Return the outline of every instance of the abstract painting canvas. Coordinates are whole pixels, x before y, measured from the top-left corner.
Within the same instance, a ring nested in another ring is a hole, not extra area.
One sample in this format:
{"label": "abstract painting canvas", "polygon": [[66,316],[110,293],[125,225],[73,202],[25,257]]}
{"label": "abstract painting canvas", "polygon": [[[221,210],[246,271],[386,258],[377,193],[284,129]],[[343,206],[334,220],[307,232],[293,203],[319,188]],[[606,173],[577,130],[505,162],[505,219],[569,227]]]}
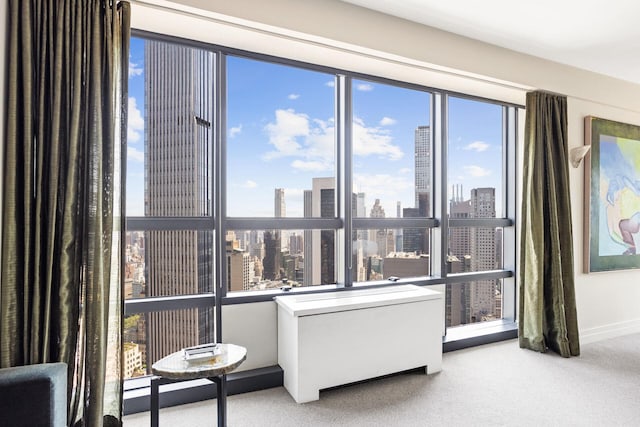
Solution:
{"label": "abstract painting canvas", "polygon": [[589,116],[585,118],[585,144],[591,145],[590,153],[585,160],[585,201],[586,205],[584,222],[585,230],[585,273],[593,272],[640,268],[640,126],[622,123]]}

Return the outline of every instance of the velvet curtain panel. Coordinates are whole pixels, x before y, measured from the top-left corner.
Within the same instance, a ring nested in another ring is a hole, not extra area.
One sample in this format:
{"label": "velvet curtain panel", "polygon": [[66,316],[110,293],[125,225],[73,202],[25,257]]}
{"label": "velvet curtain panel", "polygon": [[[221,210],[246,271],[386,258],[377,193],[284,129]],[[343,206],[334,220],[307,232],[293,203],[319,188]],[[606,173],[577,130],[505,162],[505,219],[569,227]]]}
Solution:
{"label": "velvet curtain panel", "polygon": [[527,93],[526,111],[522,206],[519,306],[519,339],[520,347],[542,352],[548,348],[565,357],[576,356],[580,353],[574,285],[572,223],[571,219],[570,186],[568,171],[567,122],[567,102],[566,97],[540,92]]}
{"label": "velvet curtain panel", "polygon": [[1,298],[0,303],[0,367],[6,367],[58,361],[68,364],[69,425],[121,425],[122,402],[121,331],[121,247],[124,217],[122,200],[123,148],[126,141],[126,105],[129,32],[129,4],[94,0],[9,0],[8,88],[4,175]]}

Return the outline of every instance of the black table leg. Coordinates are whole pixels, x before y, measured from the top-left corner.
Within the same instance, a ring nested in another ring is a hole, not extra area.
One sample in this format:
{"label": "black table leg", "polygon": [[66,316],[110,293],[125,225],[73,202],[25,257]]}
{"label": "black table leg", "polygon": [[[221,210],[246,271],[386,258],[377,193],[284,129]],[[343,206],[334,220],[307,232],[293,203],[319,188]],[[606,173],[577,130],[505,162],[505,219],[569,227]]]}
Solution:
{"label": "black table leg", "polygon": [[[172,383],[184,381],[188,381],[189,380],[175,379],[168,379],[158,376],[152,376],[151,381],[150,412],[151,427],[159,427],[159,386]],[[210,377],[209,380],[215,382],[217,387],[217,423],[218,427],[226,427],[227,423],[226,411],[227,389],[226,375],[222,375],[215,377]]]}
{"label": "black table leg", "polygon": [[218,427],[227,427],[226,412],[227,385],[226,382],[226,375],[223,374],[218,377],[216,381],[217,387],[217,397]]}
{"label": "black table leg", "polygon": [[151,378],[151,386],[150,407],[150,411],[151,427],[158,427],[159,425],[159,377],[155,376]]}

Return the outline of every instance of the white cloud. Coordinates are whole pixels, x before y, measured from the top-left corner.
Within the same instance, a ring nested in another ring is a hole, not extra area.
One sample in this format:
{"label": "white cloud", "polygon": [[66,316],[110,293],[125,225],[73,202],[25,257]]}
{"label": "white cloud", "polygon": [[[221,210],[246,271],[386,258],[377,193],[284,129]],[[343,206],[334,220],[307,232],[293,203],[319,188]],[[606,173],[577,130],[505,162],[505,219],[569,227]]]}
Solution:
{"label": "white cloud", "polygon": [[413,172],[413,170],[409,168],[402,168],[398,170],[398,173],[403,174],[409,174]]}
{"label": "white cloud", "polygon": [[320,162],[325,165],[323,170],[330,170],[333,166],[335,155],[334,156],[335,146],[335,128],[333,119],[326,121],[314,119],[311,124],[310,136],[306,138],[305,145],[304,156],[307,160]]}
{"label": "white cloud", "polygon": [[478,152],[483,152],[487,150],[490,146],[488,143],[481,141],[475,141],[471,143],[464,147],[465,150],[470,150]]}
{"label": "white cloud", "polygon": [[380,122],[380,126],[388,126],[395,125],[397,122],[398,121],[394,119],[389,117],[383,117]]}
{"label": "white cloud", "polygon": [[267,153],[263,156],[267,160],[287,156],[298,155],[301,148],[300,141],[310,133],[309,126],[309,119],[307,115],[297,113],[293,110],[284,110],[280,109],[275,111],[276,119],[275,123],[269,123],[264,127],[269,136],[269,143],[274,146],[275,150]]}
{"label": "white cloud", "polygon": [[127,114],[128,118],[127,137],[128,143],[138,143],[141,139],[141,134],[144,130],[144,120],[140,111],[137,107],[136,99],[133,97],[128,97],[128,110]]}
{"label": "white cloud", "polygon": [[464,170],[470,175],[474,177],[483,177],[491,175],[491,171],[475,165],[470,165],[468,166],[464,166]]}
{"label": "white cloud", "polygon": [[321,172],[327,170],[327,163],[319,161],[314,161],[294,160],[291,164],[292,168],[300,171],[309,172]]}
{"label": "white cloud", "polygon": [[276,118],[275,122],[266,125],[265,130],[269,136],[269,142],[276,150],[263,154],[263,159],[269,161],[277,158],[290,157],[297,157],[291,164],[292,168],[305,171],[323,171],[333,168],[334,148],[334,124],[333,119],[326,121],[316,119],[310,120],[307,115],[290,110],[277,110],[275,114]]}
{"label": "white cloud", "polygon": [[325,84],[325,86],[330,87],[335,87],[335,81],[331,80],[332,81],[327,81]]}
{"label": "white cloud", "polygon": [[238,125],[240,126],[232,127],[229,131],[229,137],[232,138],[233,138],[238,134],[242,132],[242,125]]}
{"label": "white cloud", "polygon": [[128,146],[130,147],[127,147],[127,155],[128,159],[137,162],[143,163],[144,161],[144,152],[140,151],[133,147]]}
{"label": "white cloud", "polygon": [[142,75],[143,71],[143,68],[139,67],[136,63],[129,61],[128,75],[129,77],[138,76]]}
{"label": "white cloud", "polygon": [[399,146],[393,144],[393,139],[388,130],[382,129],[375,127],[367,127],[361,119],[355,118],[353,123],[354,155],[359,156],[377,155],[381,158],[385,158],[391,160],[400,160],[404,155]]}
{"label": "white cloud", "polygon": [[371,91],[374,89],[372,85],[371,84],[361,83],[356,85],[356,89],[360,91],[364,91],[366,92]]}
{"label": "white cloud", "polygon": [[293,94],[289,94],[288,97],[289,100],[297,100],[300,96],[299,94],[291,93]]}
{"label": "white cloud", "polygon": [[251,180],[247,180],[246,182],[242,184],[242,187],[245,188],[250,189],[255,188],[258,186],[256,182]]}
{"label": "white cloud", "polygon": [[[287,157],[295,158],[289,163],[293,170],[320,172],[333,170],[335,166],[335,124],[333,119],[326,120],[312,119],[304,113],[297,113],[294,109],[285,110],[281,109],[275,111],[275,121],[268,123],[264,129],[269,137],[269,143],[274,149],[263,154],[262,158],[266,161]],[[353,124],[354,144],[354,155],[364,157],[374,155],[386,160],[400,160],[404,155],[399,146],[394,144],[390,131],[379,127],[367,127],[362,120],[356,119]]]}

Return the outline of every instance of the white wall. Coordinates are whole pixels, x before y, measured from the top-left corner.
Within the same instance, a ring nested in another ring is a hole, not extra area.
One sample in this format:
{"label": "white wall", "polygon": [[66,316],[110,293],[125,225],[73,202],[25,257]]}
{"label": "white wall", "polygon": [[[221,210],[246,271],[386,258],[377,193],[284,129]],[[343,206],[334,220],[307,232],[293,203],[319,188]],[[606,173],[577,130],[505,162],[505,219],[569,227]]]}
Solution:
{"label": "white wall", "polygon": [[[640,310],[638,304],[640,300],[640,271],[634,270],[585,274],[583,270],[583,258],[588,255],[583,253],[583,244],[586,237],[583,231],[585,202],[584,193],[584,164],[577,168],[570,168],[572,216],[574,243],[576,296],[581,342],[586,343],[634,332],[640,332]],[[640,114],[636,111],[630,111],[594,102],[570,98],[568,100],[568,131],[570,148],[584,145],[584,117],[591,115],[602,118],[633,124],[640,125]]]}
{"label": "white wall", "polygon": [[246,361],[240,366],[239,371],[277,365],[277,308],[275,302],[268,301],[258,303],[230,305],[224,306],[222,310],[223,321],[222,336],[223,342],[229,342],[248,348]]}
{"label": "white wall", "polygon": [[[239,26],[257,22],[262,33],[277,33],[292,37],[306,38],[316,44],[330,44],[343,49],[355,49],[374,55],[382,55],[412,63],[430,64],[435,68],[501,82],[506,82],[523,87],[537,88],[634,110],[640,112],[640,86],[628,84],[624,82],[495,46],[335,0],[233,0],[178,0],[182,5],[208,10],[213,18],[233,17],[234,25]],[[345,63],[342,67],[362,67],[360,63]],[[289,51],[288,55],[297,55],[296,51]]]}

